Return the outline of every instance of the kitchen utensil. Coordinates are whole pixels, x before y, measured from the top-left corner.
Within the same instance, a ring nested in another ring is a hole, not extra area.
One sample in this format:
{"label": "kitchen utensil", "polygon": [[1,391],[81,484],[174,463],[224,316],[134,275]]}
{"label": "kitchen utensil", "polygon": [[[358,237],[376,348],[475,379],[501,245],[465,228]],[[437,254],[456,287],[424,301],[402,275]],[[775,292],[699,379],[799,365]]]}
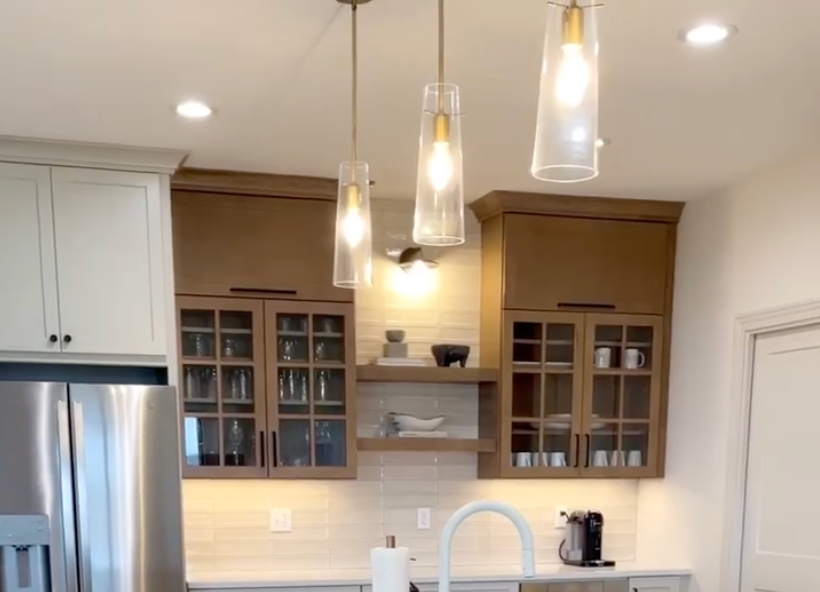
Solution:
{"label": "kitchen utensil", "polygon": [[528,452],[516,452],[514,460],[514,466],[519,467],[532,467],[532,453]]}
{"label": "kitchen utensil", "polygon": [[643,466],[642,457],[642,450],[634,450],[628,452],[627,459],[627,466],[632,467],[638,467]]}
{"label": "kitchen utensil", "polygon": [[566,453],[562,452],[550,452],[549,455],[549,466],[556,467],[567,467],[566,458]]}
{"label": "kitchen utensil", "polygon": [[594,467],[607,467],[608,463],[609,451],[599,450],[593,453],[593,463],[592,463]]}
{"label": "kitchen utensil", "polygon": [[624,466],[626,465],[624,451],[615,450],[611,452],[609,466],[615,467]]}
{"label": "kitchen utensil", "polygon": [[612,349],[608,347],[601,347],[594,350],[594,367],[601,369],[610,368],[612,359]]}
{"label": "kitchen utensil", "polygon": [[624,367],[627,369],[638,369],[644,367],[646,362],[646,355],[638,349],[630,348],[625,350],[625,356]]}
{"label": "kitchen utensil", "polygon": [[400,431],[435,431],[443,422],[446,418],[443,416],[427,419],[419,418],[413,415],[408,414],[388,413],[388,417],[396,429]]}
{"label": "kitchen utensil", "polygon": [[405,330],[385,330],[385,336],[388,342],[393,343],[400,343],[404,341],[405,337]]}

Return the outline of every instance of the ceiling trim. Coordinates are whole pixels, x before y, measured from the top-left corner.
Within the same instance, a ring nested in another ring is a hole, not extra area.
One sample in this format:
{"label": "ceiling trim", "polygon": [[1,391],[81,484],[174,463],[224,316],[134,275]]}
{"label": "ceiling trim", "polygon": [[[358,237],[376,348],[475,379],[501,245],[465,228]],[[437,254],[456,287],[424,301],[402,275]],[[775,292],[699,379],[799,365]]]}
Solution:
{"label": "ceiling trim", "polygon": [[337,200],[338,180],[329,178],[244,172],[226,170],[189,168],[179,169],[171,180],[171,188],[175,190],[244,195],[332,200]]}
{"label": "ceiling trim", "polygon": [[188,152],[176,150],[156,149],[92,143],[44,140],[9,136],[0,136],[0,161],[7,162],[62,166],[68,166],[166,174],[173,174],[188,156]]}
{"label": "ceiling trim", "polygon": [[494,191],[472,202],[469,206],[480,222],[503,213],[518,213],[595,218],[635,220],[677,223],[685,206],[683,202],[557,195],[508,191]]}

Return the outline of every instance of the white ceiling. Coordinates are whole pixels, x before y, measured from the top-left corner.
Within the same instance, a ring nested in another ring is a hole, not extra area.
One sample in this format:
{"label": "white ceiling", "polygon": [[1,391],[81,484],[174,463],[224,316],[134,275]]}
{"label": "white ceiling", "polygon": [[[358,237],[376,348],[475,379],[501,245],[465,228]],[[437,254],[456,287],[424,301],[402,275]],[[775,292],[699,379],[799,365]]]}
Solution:
{"label": "white ceiling", "polygon": [[[818,76],[820,3],[811,0],[607,0],[601,17],[601,134],[614,142],[602,154],[601,175],[595,181],[570,186],[538,182],[529,176],[546,0],[448,0],[448,78],[462,88],[466,191],[469,200],[495,189],[666,199],[688,199],[712,193],[770,162],[780,160],[820,139],[820,80]],[[0,134],[187,149],[193,166],[335,177],[339,162],[349,157],[349,13],[330,0],[3,0],[0,4]],[[361,9],[361,156],[370,162],[375,197],[413,197],[422,87],[435,78],[436,0],[375,0]],[[722,47],[695,50],[676,41],[676,31],[704,17],[736,23],[741,33]],[[176,101],[194,96],[206,99],[219,113],[207,122],[183,122],[171,112]]]}

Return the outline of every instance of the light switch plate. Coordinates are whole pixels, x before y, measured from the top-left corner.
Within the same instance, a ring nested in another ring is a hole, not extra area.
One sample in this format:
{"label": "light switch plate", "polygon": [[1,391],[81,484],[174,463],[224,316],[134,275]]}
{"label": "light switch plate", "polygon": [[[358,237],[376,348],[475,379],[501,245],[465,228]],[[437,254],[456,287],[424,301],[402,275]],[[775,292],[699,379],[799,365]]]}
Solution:
{"label": "light switch plate", "polygon": [[292,513],[290,509],[272,509],[270,512],[270,531],[275,533],[292,532]]}
{"label": "light switch plate", "polygon": [[568,514],[569,512],[567,506],[558,506],[555,508],[554,521],[554,528],[561,530],[566,529],[567,519],[562,513]]}
{"label": "light switch plate", "polygon": [[427,530],[431,529],[431,508],[417,508],[417,530]]}

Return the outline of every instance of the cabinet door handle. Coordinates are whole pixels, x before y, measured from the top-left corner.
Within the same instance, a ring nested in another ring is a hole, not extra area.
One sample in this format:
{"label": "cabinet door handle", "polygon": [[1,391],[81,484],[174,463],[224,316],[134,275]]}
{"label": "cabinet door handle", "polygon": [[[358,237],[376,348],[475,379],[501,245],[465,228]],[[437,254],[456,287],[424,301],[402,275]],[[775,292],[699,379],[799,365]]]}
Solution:
{"label": "cabinet door handle", "polygon": [[589,468],[590,464],[591,442],[591,438],[590,434],[585,434],[586,447],[585,462],[584,468]]}
{"label": "cabinet door handle", "polygon": [[66,334],[63,338],[64,343],[68,344],[71,343],[72,339],[71,335],[70,334]]}
{"label": "cabinet door handle", "polygon": [[230,293],[243,294],[252,294],[254,293],[276,295],[289,295],[294,296],[298,294],[297,290],[281,289],[252,288],[232,288],[230,288]]}
{"label": "cabinet door handle", "polygon": [[271,467],[275,468],[278,467],[279,461],[278,461],[276,432],[274,429],[271,433],[271,462],[270,460]]}
{"label": "cabinet door handle", "polygon": [[559,302],[557,306],[560,308],[584,308],[588,309],[609,310],[615,310],[616,306],[612,304],[591,303],[575,302]]}
{"label": "cabinet door handle", "polygon": [[574,466],[577,468],[579,467],[580,459],[580,435],[576,433],[575,436],[576,454]]}
{"label": "cabinet door handle", "polygon": [[57,342],[58,341],[58,337],[56,334],[52,334],[49,338],[49,342],[52,343],[52,344]]}
{"label": "cabinet door handle", "polygon": [[260,430],[259,435],[259,440],[260,462],[260,466],[265,468],[265,432]]}

